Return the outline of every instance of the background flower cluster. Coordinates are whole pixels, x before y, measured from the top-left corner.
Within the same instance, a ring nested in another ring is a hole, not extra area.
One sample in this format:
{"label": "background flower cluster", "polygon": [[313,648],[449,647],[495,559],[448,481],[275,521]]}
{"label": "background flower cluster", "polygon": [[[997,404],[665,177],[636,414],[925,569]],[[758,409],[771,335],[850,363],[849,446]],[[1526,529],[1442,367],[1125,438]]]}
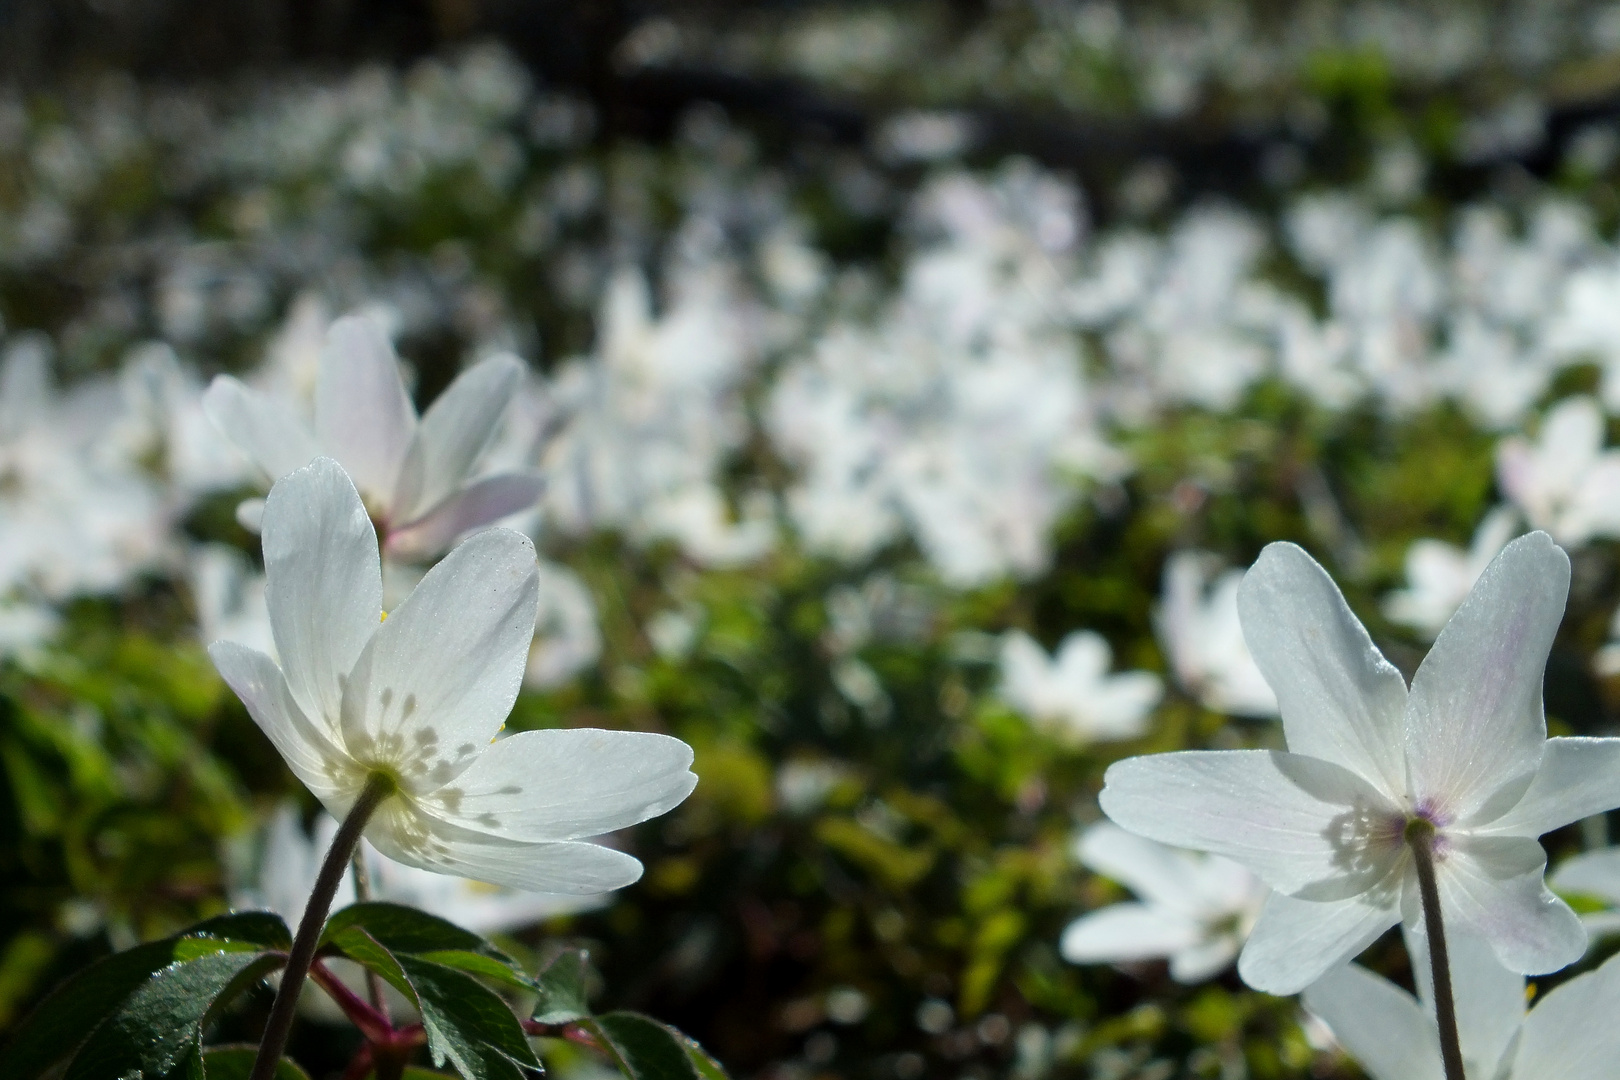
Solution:
{"label": "background flower cluster", "polygon": [[[1382,650],[1408,676],[1489,560],[1515,535],[1545,528],[1574,560],[1570,604],[1546,676],[1554,734],[1610,734],[1620,695],[1620,98],[1620,8],[1590,3],[1124,5],[1104,2],[758,6],[725,18],[703,5],[646,5],[603,49],[609,88],[531,64],[522,37],[484,38],[443,15],[439,47],[410,61],[292,66],[228,77],[137,77],[102,67],[0,90],[0,996],[0,1027],[87,960],[254,898],[277,903],[315,809],[206,661],[210,640],[269,647],[257,539],[238,519],[268,480],[208,419],[202,391],[218,373],[307,409],[328,325],[348,312],[374,318],[397,346],[419,409],[479,360],[516,355],[524,374],[472,479],[518,471],[544,480],[537,506],[513,518],[541,552],[541,619],[511,731],[579,725],[669,732],[694,746],[699,788],[676,812],[614,838],[648,866],[638,886],[581,904],[523,903],[401,877],[414,902],[508,935],[514,951],[587,943],[613,1003],[648,1010],[696,1036],[738,1076],[1218,1078],[1355,1075],[1299,1003],[1246,991],[1229,967],[1260,899],[1254,884],[1220,863],[1158,850],[1097,824],[1102,770],[1122,756],[1177,748],[1281,747],[1275,700],[1243,647],[1236,581],[1268,541],[1295,540],[1326,565]],[[1591,861],[1561,882],[1599,929],[1620,877]],[[1552,861],[1609,843],[1600,817],[1547,836]],[[1393,936],[1367,957],[1383,976],[1413,985]],[[679,102],[651,119],[625,102]]]}

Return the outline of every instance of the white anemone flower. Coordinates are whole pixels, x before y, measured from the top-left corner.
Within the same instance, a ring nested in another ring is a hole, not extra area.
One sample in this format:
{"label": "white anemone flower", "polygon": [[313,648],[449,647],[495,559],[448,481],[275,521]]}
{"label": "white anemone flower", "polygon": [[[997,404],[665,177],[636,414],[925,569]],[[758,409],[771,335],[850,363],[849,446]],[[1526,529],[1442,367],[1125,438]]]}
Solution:
{"label": "white anemone flower", "polygon": [[[203,398],[208,417],[274,482],[323,454],[337,459],[351,475],[371,515],[383,531],[388,556],[407,561],[427,560],[445,549],[459,536],[534,505],[543,485],[536,475],[505,473],[473,479],[472,474],[523,374],[522,363],[510,355],[491,356],[459,375],[419,419],[408,395],[392,345],[373,319],[351,316],[337,320],[328,331],[315,386],[313,431],[305,422],[296,403],[263,393],[230,376],[217,376]],[[251,527],[256,508],[246,503],[238,515]]]}
{"label": "white anemone flower", "polygon": [[531,891],[591,894],[627,885],[640,877],[641,864],[630,855],[584,841],[667,812],[693,790],[692,750],[681,741],[657,734],[584,729],[532,731],[496,738],[517,697],[534,632],[538,584],[533,544],[519,533],[495,528],[468,538],[432,569],[400,606],[381,621],[382,586],[377,539],[359,495],[337,462],[323,458],[277,482],[266,501],[262,533],[270,623],[279,661],[235,642],[215,642],[209,649],[216,666],[299,778],[340,821],[379,773],[395,785],[365,826],[364,835],[382,854],[407,865]]}
{"label": "white anemone flower", "polygon": [[1117,963],[1168,958],[1171,977],[1184,984],[1202,983],[1226,969],[1238,955],[1270,891],[1243,867],[1227,859],[1175,849],[1134,835],[1104,821],[1087,828],[1076,845],[1076,855],[1085,866],[1132,889],[1141,900],[1108,905],[1072,921],[1061,936],[1060,950],[1065,959],[1078,964]]}
{"label": "white anemone flower", "polygon": [[[1608,1080],[1615,1075],[1615,1061],[1620,1058],[1620,1026],[1612,1021],[1620,1005],[1620,956],[1553,989],[1526,1013],[1524,979],[1497,964],[1488,945],[1462,934],[1450,949],[1460,1047],[1467,1076],[1486,1080]],[[1365,968],[1348,964],[1305,990],[1304,1006],[1327,1024],[1337,1041],[1373,1080],[1443,1080],[1444,1073],[1432,999],[1425,981],[1419,979],[1422,1001]],[[1414,956],[1414,970],[1425,966]]]}
{"label": "white anemone flower", "polygon": [[1237,597],[1243,571],[1234,569],[1223,572],[1210,583],[1209,574],[1215,556],[1197,550],[1172,553],[1164,568],[1161,600],[1155,613],[1155,626],[1178,682],[1207,708],[1234,716],[1268,718],[1277,716],[1277,700],[1246,646],[1238,616]]}
{"label": "white anemone flower", "polygon": [[1391,594],[1385,599],[1384,610],[1389,618],[1419,630],[1431,639],[1439,632],[1461,604],[1479,576],[1517,531],[1516,513],[1508,507],[1498,507],[1490,513],[1478,527],[1467,551],[1435,539],[1418,539],[1408,549],[1405,560],[1407,588]]}
{"label": "white anemone flower", "polygon": [[1546,660],[1561,619],[1569,582],[1569,559],[1543,532],[1514,541],[1490,564],[1421,665],[1411,684],[1380,654],[1326,572],[1298,546],[1270,544],[1244,579],[1239,601],[1245,636],[1280,703],[1287,750],[1190,751],[1129,759],[1110,767],[1099,802],[1110,818],[1129,830],[1162,842],[1230,857],[1249,868],[1275,890],[1244,950],[1238,971],[1251,987],[1291,995],[1359,952],[1397,921],[1415,929],[1421,921],[1418,875],[1406,835],[1415,826],[1432,831],[1433,862],[1445,925],[1486,937],[1505,966],[1525,974],[1563,968],[1583,953],[1587,937],[1575,913],[1543,884],[1545,857],[1537,836],[1620,803],[1620,739],[1547,738],[1540,685]]}
{"label": "white anemone flower", "polygon": [[1579,545],[1599,536],[1620,536],[1620,450],[1604,450],[1606,421],[1599,403],[1588,397],[1572,397],[1561,402],[1546,415],[1536,443],[1517,436],[1503,440],[1497,447],[1497,474],[1500,487],[1533,527],[1548,531],[1560,544]]}
{"label": "white anemone flower", "polygon": [[1110,674],[1112,655],[1107,641],[1095,632],[1077,631],[1066,636],[1051,659],[1031,636],[1015,629],[1004,636],[1000,652],[1001,696],[1007,704],[1063,737],[1079,742],[1128,739],[1144,734],[1149,713],[1162,697],[1162,685],[1157,675],[1142,670]]}

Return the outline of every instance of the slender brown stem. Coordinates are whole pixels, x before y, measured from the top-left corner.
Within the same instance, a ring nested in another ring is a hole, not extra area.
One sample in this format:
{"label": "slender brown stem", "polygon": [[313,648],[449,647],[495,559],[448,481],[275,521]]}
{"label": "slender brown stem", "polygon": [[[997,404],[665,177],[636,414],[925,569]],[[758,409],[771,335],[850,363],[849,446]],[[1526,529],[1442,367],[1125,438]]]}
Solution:
{"label": "slender brown stem", "polygon": [[1405,838],[1412,852],[1419,885],[1427,938],[1437,1023],[1439,1030],[1441,1053],[1446,1080],[1466,1080],[1462,1058],[1447,948],[1433,858],[1434,826],[1426,820],[1414,817],[1405,829]]}
{"label": "slender brown stem", "polygon": [[298,997],[314,957],[320,936],[333,898],[364,827],[380,803],[398,789],[393,778],[383,773],[373,773],[341,825],[323,862],[297,930],[249,1080],[273,1080],[293,1023]]}
{"label": "slender brown stem", "polygon": [[[368,902],[371,898],[371,885],[369,873],[362,847],[357,843],[354,848],[351,861],[353,881],[357,902]],[[386,1018],[389,1016],[381,978],[375,971],[366,968],[365,975],[369,1001],[373,1008]]]}

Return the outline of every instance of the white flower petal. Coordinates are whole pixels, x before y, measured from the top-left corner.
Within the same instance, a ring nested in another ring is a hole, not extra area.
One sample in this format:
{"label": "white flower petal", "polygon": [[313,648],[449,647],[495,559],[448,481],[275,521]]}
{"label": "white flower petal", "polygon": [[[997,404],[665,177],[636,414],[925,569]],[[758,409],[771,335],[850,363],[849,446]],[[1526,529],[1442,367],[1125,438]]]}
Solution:
{"label": "white flower petal", "polygon": [[530,843],[463,829],[421,814],[399,795],[384,802],[363,835],[383,854],[406,865],[528,891],[577,895],[598,893],[626,886],[638,880],[642,872],[641,862],[626,854],[600,845],[582,842],[552,842]]}
{"label": "white flower petal", "polygon": [[1188,985],[1200,983],[1216,976],[1229,967],[1239,954],[1243,941],[1237,934],[1224,933],[1205,941],[1201,941],[1172,955],[1169,966],[1170,974],[1175,981]]}
{"label": "white flower petal", "polygon": [[1477,813],[1491,798],[1528,784],[1540,759],[1546,737],[1542,700],[1542,678],[1551,644],[1563,615],[1570,574],[1568,558],[1546,533],[1534,532],[1511,542],[1483,573],[1468,598],[1442,632],[1415,675],[1408,704],[1406,746],[1414,799],[1439,801],[1438,810],[1458,821]]}
{"label": "white flower petal", "polygon": [[1259,751],[1192,751],[1131,758],[1110,766],[1099,801],[1105,813],[1123,828],[1163,843],[1219,854],[1246,866],[1275,889],[1320,900],[1340,899],[1360,893],[1384,878],[1401,853],[1389,822],[1401,820],[1402,813],[1361,777],[1338,765],[1294,753]]}
{"label": "white flower petal", "polygon": [[234,642],[220,641],[209,645],[209,655],[221,676],[243,702],[253,720],[271,741],[296,776],[325,804],[343,803],[345,796],[333,779],[332,768],[345,757],[303,712],[291,694],[281,671],[269,656]]}
{"label": "white flower petal", "polygon": [[1060,952],[1065,959],[1076,964],[1111,963],[1159,959],[1195,945],[1202,936],[1201,927],[1193,920],[1142,904],[1120,903],[1091,912],[1070,923],[1060,939]]}
{"label": "white flower petal", "polygon": [[1620,738],[1560,738],[1547,740],[1539,769],[1524,796],[1504,815],[1474,830],[1478,832],[1536,837],[1577,820],[1620,806]]}
{"label": "white flower petal", "polygon": [[544,479],[538,475],[522,474],[499,474],[481,480],[454,494],[433,508],[423,517],[390,530],[386,541],[390,557],[412,561],[423,561],[442,551],[463,534],[533,506],[544,490]]}
{"label": "white flower petal", "polygon": [[243,452],[274,482],[307,464],[319,454],[318,445],[302,420],[282,401],[251,389],[234,377],[222,375],[216,377],[203,395],[202,408],[221,433]]}
{"label": "white flower petal", "polygon": [[315,425],[321,445],[344,465],[359,488],[378,503],[392,496],[405,454],[416,426],[415,410],[407,394],[392,345],[379,326],[368,317],[350,316],[337,320],[329,330],[318,373],[315,397]]}
{"label": "white flower petal", "polygon": [[1129,832],[1110,822],[1105,821],[1089,826],[1076,845],[1076,853],[1081,862],[1090,869],[1129,888],[1141,898],[1163,906],[1193,911],[1198,907],[1192,884],[1196,872],[1191,863],[1191,855]]}
{"label": "white flower petal", "polygon": [[390,511],[403,523],[423,514],[451,495],[466,479],[480,453],[488,444],[522,374],[523,364],[510,354],[490,357],[459,375],[432,403],[418,425],[400,467]]}
{"label": "white flower petal", "polygon": [[381,611],[381,573],[375,533],[354,486],[334,460],[321,458],[276,482],[268,497],[263,518],[262,547],[266,570],[266,601],[275,643],[292,695],[314,724],[336,733],[344,680],[375,631]]}
{"label": "white flower petal", "polygon": [[1613,957],[1596,970],[1577,976],[1548,993],[1530,1012],[1524,1023],[1511,1075],[1522,1080],[1614,1080],[1620,1060],[1620,1026],[1615,1019],[1620,1010],[1620,957]]}
{"label": "white flower petal", "polygon": [[1582,853],[1563,862],[1550,877],[1551,886],[1562,892],[1589,894],[1620,905],[1620,847],[1613,847]]}
{"label": "white flower petal", "polygon": [[1256,663],[1277,696],[1289,750],[1336,763],[1371,781],[1393,799],[1405,794],[1405,768],[1402,756],[1401,734],[1407,690],[1403,677],[1379,652],[1325,570],[1301,548],[1289,543],[1270,543],[1244,578],[1237,598],[1244,636]]}
{"label": "white flower petal", "polygon": [[1302,1004],[1327,1024],[1340,1044],[1373,1080],[1443,1080],[1443,1068],[1436,1025],[1412,996],[1385,979],[1357,965],[1347,965],[1323,977],[1304,991]]}
{"label": "white flower petal", "polygon": [[554,841],[601,835],[665,813],[689,796],[698,779],[690,770],[693,750],[681,740],[654,733],[589,729],[551,729],[518,733],[493,743],[457,777],[454,786],[425,793],[418,801],[428,812],[466,828],[527,841]]}
{"label": "white flower petal", "polygon": [[1587,945],[1587,934],[1571,908],[1544,886],[1545,855],[1537,841],[1521,837],[1492,836],[1480,837],[1452,837],[1452,848],[1436,861],[1436,873],[1445,919],[1489,941],[1501,963],[1511,971],[1529,975],[1542,974],[1560,969],[1580,958]]}
{"label": "white flower petal", "polygon": [[469,538],[429,571],[411,595],[379,627],[354,666],[343,691],[342,725],[346,746],[359,760],[395,767],[402,785],[418,794],[449,782],[487,748],[512,708],[519,690],[537,613],[538,575],[532,541],[510,530],[492,529]]}
{"label": "white flower petal", "polygon": [[1381,887],[1366,894],[1344,900],[1320,902],[1301,900],[1274,892],[1269,898],[1239,957],[1239,975],[1250,987],[1280,996],[1296,994],[1328,972],[1354,958],[1400,919],[1395,903],[1389,902],[1390,888]]}
{"label": "white flower petal", "polygon": [[[1503,967],[1488,941],[1455,925],[1446,928],[1452,987],[1461,1047],[1470,1075],[1495,1076],[1495,1068],[1524,1017],[1526,1004],[1524,977]],[[1435,1015],[1432,987],[1432,968],[1420,910],[1415,920],[1402,928],[1419,997],[1431,1018]]]}

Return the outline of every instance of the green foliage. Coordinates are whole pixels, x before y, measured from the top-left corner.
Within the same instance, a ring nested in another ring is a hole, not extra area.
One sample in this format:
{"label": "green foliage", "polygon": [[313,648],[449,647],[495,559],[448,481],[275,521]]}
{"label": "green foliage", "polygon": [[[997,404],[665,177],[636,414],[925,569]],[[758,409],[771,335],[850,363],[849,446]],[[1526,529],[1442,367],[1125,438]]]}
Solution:
{"label": "green foliage", "polygon": [[291,942],[282,920],[264,912],[210,919],[183,934],[110,956],[76,974],[42,1002],[13,1033],[8,1047],[0,1055],[0,1075],[30,1080],[63,1058],[73,1055],[70,1077],[118,1077],[134,1067],[162,1076],[199,1047],[205,1023],[214,1008],[281,962],[278,950]]}

